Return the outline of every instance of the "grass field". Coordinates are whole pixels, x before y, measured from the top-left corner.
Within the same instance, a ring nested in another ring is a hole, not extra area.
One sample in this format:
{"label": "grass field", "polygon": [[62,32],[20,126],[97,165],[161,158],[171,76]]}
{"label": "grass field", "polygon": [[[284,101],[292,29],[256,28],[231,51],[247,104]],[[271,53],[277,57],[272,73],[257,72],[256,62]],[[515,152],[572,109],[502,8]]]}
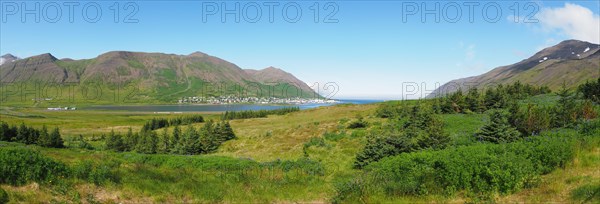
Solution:
{"label": "grass field", "polygon": [[[2,107],[1,120],[13,124],[27,123],[36,127],[47,126],[60,126],[64,139],[82,134],[97,150],[87,150],[71,147],[64,149],[43,148],[35,146],[26,147],[40,152],[44,155],[72,166],[88,161],[99,167],[110,166],[118,177],[96,185],[84,179],[69,179],[63,182],[52,184],[31,183],[23,186],[1,185],[9,194],[12,202],[82,202],[86,203],[101,202],[220,202],[287,203],[292,202],[327,203],[336,193],[335,184],[360,176],[364,171],[351,168],[355,157],[365,144],[368,129],[381,126],[386,121],[374,115],[379,104],[363,105],[339,105],[305,110],[284,115],[271,115],[267,118],[242,119],[230,121],[237,138],[226,142],[214,154],[194,156],[162,155],[146,155],[135,153],[116,153],[102,150],[104,142],[92,139],[112,130],[124,133],[130,126],[134,131],[140,129],[144,122],[155,117],[179,117],[179,114],[170,115],[146,113],[90,111],[49,111],[38,108],[16,108]],[[595,143],[578,148],[575,159],[566,166],[540,178],[540,185],[509,195],[496,195],[496,201],[503,202],[596,202],[599,196],[594,194],[600,187],[600,145]],[[444,128],[452,138],[452,146],[470,145],[475,142],[472,136],[488,119],[485,114],[446,114],[441,116],[444,122]],[[369,199],[369,201],[410,203],[417,202],[444,202],[457,203],[467,201],[460,193],[451,197],[433,195],[416,197],[408,196],[397,197],[383,196]],[[348,123],[361,117],[369,123],[369,128],[348,129]],[[219,113],[201,113],[205,118],[219,120]],[[25,145],[2,142],[0,148]],[[549,101],[553,99],[535,98],[531,100]],[[201,127],[203,123],[196,123],[196,127]]]}

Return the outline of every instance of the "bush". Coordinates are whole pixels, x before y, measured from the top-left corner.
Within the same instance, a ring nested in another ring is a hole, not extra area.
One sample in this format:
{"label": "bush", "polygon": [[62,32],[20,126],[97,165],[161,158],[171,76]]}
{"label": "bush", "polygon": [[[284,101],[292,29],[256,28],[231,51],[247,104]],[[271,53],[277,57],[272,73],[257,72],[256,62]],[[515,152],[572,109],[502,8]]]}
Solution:
{"label": "bush", "polygon": [[435,151],[425,151],[409,153],[383,159],[366,167],[375,186],[390,195],[453,194],[464,189],[468,195],[478,197],[482,195],[489,195],[497,192],[504,194],[511,193],[528,186],[534,184],[539,175],[544,174],[564,165],[574,157],[574,139],[569,137],[550,135],[544,135],[547,137],[536,137],[525,141],[503,144],[479,144],[471,146],[465,146]]}
{"label": "bush", "polygon": [[90,161],[83,161],[76,164],[71,168],[72,176],[79,179],[93,183],[97,185],[101,185],[109,182],[118,183],[120,179],[116,170],[119,166],[119,163],[109,161],[96,164]]}
{"label": "bush", "polygon": [[5,189],[0,188],[0,204],[3,204],[8,203],[9,199],[8,193],[4,190]]}
{"label": "bush", "polygon": [[351,129],[364,128],[368,126],[368,123],[361,118],[363,117],[361,117],[356,120],[351,122],[348,126],[349,129]]}
{"label": "bush", "polygon": [[13,185],[23,185],[29,182],[39,182],[43,183],[47,182],[50,183],[64,177],[68,171],[67,167],[62,163],[55,161],[50,158],[42,156],[39,152],[26,148],[13,147],[3,148],[0,149],[0,176],[0,183],[3,183]]}

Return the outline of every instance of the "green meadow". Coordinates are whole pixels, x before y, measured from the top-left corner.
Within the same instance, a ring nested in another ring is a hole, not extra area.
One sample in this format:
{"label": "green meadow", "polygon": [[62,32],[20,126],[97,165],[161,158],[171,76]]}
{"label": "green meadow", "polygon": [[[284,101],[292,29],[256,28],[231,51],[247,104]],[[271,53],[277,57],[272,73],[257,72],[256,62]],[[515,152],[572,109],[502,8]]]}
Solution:
{"label": "green meadow", "polygon": [[[138,112],[114,111],[110,112],[82,110],[70,111],[48,111],[42,108],[1,107],[1,120],[11,125],[27,124],[35,128],[59,126],[66,148],[49,148],[12,142],[0,142],[0,163],[19,165],[25,171],[13,177],[23,181],[4,178],[1,187],[6,192],[11,203],[65,202],[70,203],[138,203],[142,202],[243,203],[398,203],[529,202],[595,203],[599,201],[600,175],[600,123],[597,118],[571,127],[547,129],[535,136],[509,143],[492,144],[478,141],[474,135],[491,120],[487,112],[453,113],[437,113],[433,116],[441,120],[440,126],[449,139],[447,146],[441,149],[424,149],[389,156],[364,168],[355,168],[356,158],[378,131],[390,129],[396,119],[380,117],[387,107],[401,110],[434,100],[396,101],[362,105],[345,104],[311,109],[260,118],[236,119],[229,121],[237,138],[223,142],[216,151],[203,155],[142,154],[135,151],[117,152],[105,148],[105,135],[113,131],[124,135],[128,130],[139,131],[146,122],[154,118],[176,118],[183,114],[168,115]],[[555,93],[523,98],[518,102],[524,108],[530,103],[553,105],[560,99]],[[185,115],[202,115],[205,120],[219,121],[222,113],[186,113]],[[91,147],[82,148],[79,134]],[[205,126],[203,122],[190,125],[199,129]],[[41,174],[26,173],[34,169]],[[173,131],[173,127],[166,127],[167,132]]]}

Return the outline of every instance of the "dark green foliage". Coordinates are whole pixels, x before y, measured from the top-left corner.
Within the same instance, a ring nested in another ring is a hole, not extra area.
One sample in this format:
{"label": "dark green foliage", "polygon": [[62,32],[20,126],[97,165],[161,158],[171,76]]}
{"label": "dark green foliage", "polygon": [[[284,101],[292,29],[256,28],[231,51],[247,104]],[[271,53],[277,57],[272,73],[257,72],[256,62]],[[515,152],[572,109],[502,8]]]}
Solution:
{"label": "dark green foliage", "polygon": [[180,147],[179,146],[181,143],[181,129],[179,126],[175,126],[172,133],[171,141],[172,141],[169,145],[170,148],[169,149],[171,153],[175,153],[179,152]]}
{"label": "dark green foliage", "polygon": [[284,115],[288,113],[300,111],[300,107],[286,107],[282,108],[273,110],[256,110],[234,111],[226,111],[226,112],[222,114],[221,119],[224,120],[244,119],[255,118],[265,118],[269,115]]}
{"label": "dark green foliage", "polygon": [[500,144],[479,144],[471,146],[464,146],[435,151],[424,151],[409,153],[387,158],[366,167],[370,173],[368,177],[371,188],[377,188],[389,195],[449,195],[465,190],[468,197],[478,197],[498,192],[504,194],[515,192],[521,189],[535,184],[539,175],[547,173],[556,168],[562,167],[574,157],[574,138],[566,138],[557,134],[534,138],[528,141]]}
{"label": "dark green foliage", "polygon": [[596,102],[596,103],[600,103],[600,78],[597,78],[599,79],[595,82],[587,82],[583,84],[582,84],[578,87],[578,91],[582,94],[585,99],[592,100]]}
{"label": "dark green foliage", "polygon": [[512,84],[504,85],[500,84],[494,87],[486,88],[484,94],[481,94],[477,88],[471,88],[465,96],[460,90],[444,97],[439,98],[432,104],[433,110],[437,113],[454,113],[485,112],[485,110],[507,108],[510,104],[511,100],[519,99],[523,99],[527,97],[542,94],[550,93],[549,87],[537,87],[527,84],[523,84],[518,81]]}
{"label": "dark green foliage", "polygon": [[37,144],[44,147],[62,148],[64,145],[58,128],[53,129],[52,133],[48,133],[46,126],[44,126],[39,130],[32,127],[28,127],[26,124],[22,123],[17,127],[15,126],[9,127],[7,123],[1,121],[0,128],[0,141],[10,141],[22,143],[27,144]]}
{"label": "dark green foliage", "polygon": [[368,136],[367,141],[363,150],[357,154],[354,164],[354,168],[361,168],[372,162],[378,161],[383,158],[422,149],[444,149],[450,141],[449,135],[444,132],[443,128],[444,124],[439,117],[435,115],[431,109],[424,105],[417,105],[410,107],[403,107],[409,111],[403,110],[406,116],[398,118],[390,118],[390,124],[381,130],[375,130]]}
{"label": "dark green foliage", "polygon": [[204,122],[204,118],[200,115],[192,115],[190,116],[186,116],[169,119],[163,118],[154,118],[147,122],[143,125],[141,131],[146,131],[155,130],[172,126],[187,125],[195,123],[199,123]]}
{"label": "dark green foliage", "polygon": [[17,147],[2,147],[0,150],[0,176],[0,183],[14,185],[23,185],[29,182],[34,182],[49,183],[67,175],[68,173],[68,169],[64,164],[57,162],[50,158],[43,156],[38,152],[30,149]]}
{"label": "dark green foliage", "polygon": [[371,163],[378,161],[383,158],[400,154],[401,153],[410,152],[415,149],[414,145],[410,139],[401,135],[388,135],[384,136],[370,136],[363,150],[356,155],[356,159],[354,163],[354,168],[362,168]]}
{"label": "dark green foliage", "polygon": [[139,139],[137,144],[135,147],[135,151],[141,153],[150,154],[154,154],[157,152],[158,144],[158,137],[155,131],[141,131],[139,134]]}
{"label": "dark green foliage", "polygon": [[407,115],[407,109],[405,105],[400,105],[406,103],[397,104],[387,103],[383,103],[378,107],[376,111],[376,115],[381,118],[393,118],[402,117]]}
{"label": "dark green foliage", "polygon": [[467,109],[473,112],[475,112],[479,113],[483,111],[485,107],[483,101],[482,96],[477,88],[470,88],[465,98],[465,104]]}
{"label": "dark green foliage", "polygon": [[3,204],[8,203],[9,199],[8,193],[3,189],[0,186],[0,204]]}
{"label": "dark green foliage", "polygon": [[171,146],[171,139],[167,131],[167,129],[164,129],[160,136],[160,140],[158,148],[158,153],[168,153]]}
{"label": "dark green foliage", "polygon": [[495,143],[501,143],[512,142],[517,140],[521,138],[521,134],[513,127],[511,125],[508,120],[508,113],[503,110],[490,110],[489,116],[490,122],[481,128],[476,134],[476,136],[479,141],[483,141]]}
{"label": "dark green foliage", "polygon": [[125,143],[121,135],[115,133],[113,129],[106,139],[105,146],[106,144],[106,149],[113,150],[119,152],[126,151],[127,148]]}
{"label": "dark green foliage", "polygon": [[577,121],[577,119],[581,117],[580,113],[578,110],[578,105],[576,100],[576,96],[569,91],[564,83],[562,89],[556,94],[560,97],[558,103],[555,107],[553,113],[554,111],[553,126],[556,127],[570,127],[574,125]]}
{"label": "dark green foliage", "polygon": [[77,147],[82,149],[93,150],[94,148],[90,143],[86,142],[82,135],[79,135],[75,141],[78,144]]}
{"label": "dark green foliage", "polygon": [[6,122],[2,121],[1,123],[0,121],[0,141],[10,141],[12,137],[16,135],[16,130],[12,129]]}
{"label": "dark green foliage", "polygon": [[517,103],[514,103],[509,110],[510,114],[509,120],[510,124],[518,130],[525,136],[531,136],[538,135],[541,131],[547,130],[551,128],[551,122],[552,116],[550,108],[542,107],[531,103],[527,104],[525,109],[521,108]]}
{"label": "dark green foliage", "polygon": [[351,129],[364,128],[368,126],[368,122],[364,121],[362,117],[360,117],[356,120],[351,122],[348,126],[349,129]]}

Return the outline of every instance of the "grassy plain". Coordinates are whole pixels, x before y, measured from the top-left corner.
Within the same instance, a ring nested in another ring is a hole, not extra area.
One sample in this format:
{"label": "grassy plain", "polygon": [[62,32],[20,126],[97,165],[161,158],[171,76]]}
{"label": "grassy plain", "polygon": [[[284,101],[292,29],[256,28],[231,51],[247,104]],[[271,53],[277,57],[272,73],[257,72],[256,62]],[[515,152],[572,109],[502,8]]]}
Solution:
{"label": "grassy plain", "polygon": [[[363,171],[351,168],[356,153],[361,150],[366,140],[368,129],[347,129],[349,122],[361,117],[369,123],[369,128],[379,127],[386,121],[374,115],[379,104],[362,105],[339,105],[305,110],[284,115],[272,115],[267,118],[244,119],[230,121],[238,138],[224,143],[217,152],[208,155],[190,156],[166,155],[146,155],[134,153],[116,153],[102,150],[104,143],[96,138],[102,133],[107,133],[113,130],[124,133],[130,127],[135,131],[140,129],[144,122],[155,117],[177,117],[181,114],[170,115],[135,112],[114,112],[80,110],[74,111],[49,111],[39,108],[27,108],[1,107],[0,112],[1,120],[13,124],[26,123],[37,127],[46,126],[60,126],[63,137],[68,138],[83,135],[97,150],[85,150],[73,147],[56,149],[27,146],[47,156],[70,165],[76,165],[87,160],[99,165],[118,164],[114,171],[119,175],[115,182],[108,182],[96,185],[79,179],[50,185],[33,183],[23,186],[1,185],[8,192],[12,202],[39,202],[58,201],[91,203],[96,202],[223,202],[227,203],[236,202],[267,202],[286,203],[293,202],[326,203],[336,194],[335,184],[359,176]],[[577,150],[576,159],[563,168],[542,176],[540,185],[511,195],[497,195],[497,201],[504,202],[592,202],[599,200],[597,191],[600,185],[600,144],[591,144]],[[442,114],[444,129],[451,135],[453,146],[468,145],[474,142],[472,135],[488,120],[485,114]],[[388,197],[369,198],[369,201],[410,203],[419,202],[444,202],[457,203],[466,201],[460,193],[454,196]],[[200,113],[207,119],[219,120],[219,113]],[[305,145],[315,138],[321,138],[324,142],[317,145]],[[321,165],[301,165],[306,157]],[[0,146],[25,146],[20,144],[2,142]],[[553,101],[547,98],[533,98],[537,101]],[[193,124],[199,128],[203,123]],[[280,163],[290,161],[289,165]]]}

